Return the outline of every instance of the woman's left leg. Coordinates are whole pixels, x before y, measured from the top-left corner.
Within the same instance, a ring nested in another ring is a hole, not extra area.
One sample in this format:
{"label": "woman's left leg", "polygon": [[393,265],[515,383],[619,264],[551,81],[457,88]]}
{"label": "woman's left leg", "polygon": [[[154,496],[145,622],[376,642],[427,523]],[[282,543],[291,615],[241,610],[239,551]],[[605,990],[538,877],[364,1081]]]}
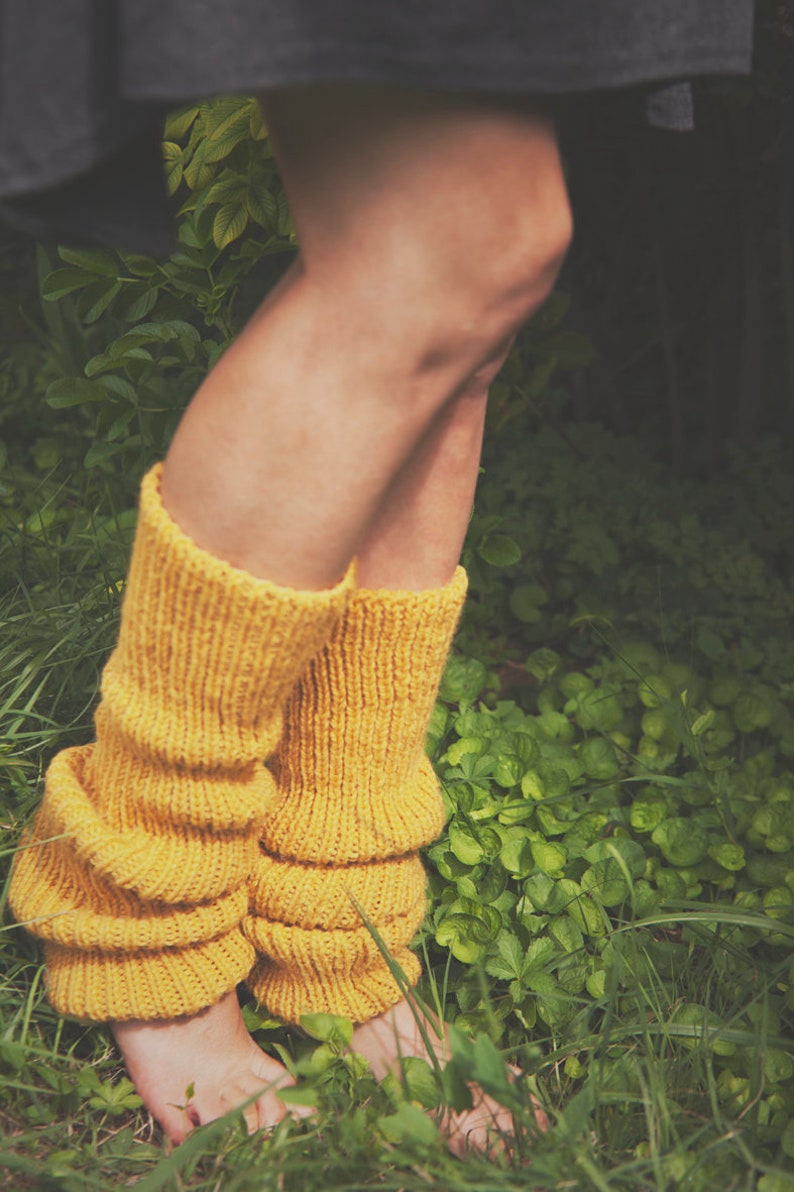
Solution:
{"label": "woman's left leg", "polygon": [[[408,468],[404,470],[388,496],[359,554],[359,579],[363,588],[374,590],[395,589],[428,590],[448,584],[458,564],[470,517],[479,470],[489,387],[512,346],[512,341],[489,363],[472,377],[457,399],[427,437]],[[426,1040],[430,1040],[441,1062],[448,1057],[446,1043],[435,1022],[420,1022],[421,1010],[404,999],[355,1028],[351,1048],[366,1058],[378,1079],[399,1068],[400,1060],[410,1056],[428,1059]],[[474,1088],[474,1109],[448,1118],[444,1126],[451,1149],[460,1154],[469,1148],[486,1152],[499,1134],[509,1134],[513,1127],[511,1113]]]}
{"label": "woman's left leg", "polygon": [[[396,903],[410,915],[377,923],[380,934],[394,946],[394,958],[411,981],[418,975],[417,960],[404,948],[423,913],[425,877],[417,854],[410,847],[423,831],[425,840],[436,833],[421,823],[438,805],[437,783],[427,758],[417,756],[424,744],[424,730],[465,590],[457,565],[470,516],[479,467],[488,388],[509,350],[509,345],[466,383],[393,484],[362,546],[358,561],[361,587],[328,650],[301,683],[287,715],[287,736],[274,764],[282,786],[292,787],[301,803],[325,794],[348,803],[345,814],[329,817],[327,807],[320,807],[321,832],[340,829],[361,848],[370,827],[368,805],[379,783],[361,775],[362,758],[356,757],[362,736],[368,742],[366,766],[393,788],[393,800],[415,816],[413,824],[390,824],[392,857],[382,866],[354,865],[336,867],[333,892],[322,879],[313,891],[314,925],[364,935],[364,947],[347,955],[335,940],[336,966],[320,953],[292,951],[286,973],[264,955],[252,979],[260,999],[290,1017],[299,1012],[300,999],[321,1009],[339,1009],[338,997],[351,1017],[363,1019],[354,1030],[352,1049],[366,1058],[378,1079],[399,1068],[403,1058],[428,1058],[427,1039],[441,1062],[447,1058],[446,1041],[435,1020],[420,1022],[418,1006],[402,999],[384,1010],[376,1004],[390,1001],[390,981],[378,956],[365,960],[366,949],[376,953],[354,905],[341,912],[351,893],[371,908]],[[452,1151],[489,1150],[497,1137],[512,1133],[512,1114],[474,1088],[474,1108],[446,1119],[443,1127]],[[291,864],[279,872],[262,870],[253,905],[268,919],[309,922],[289,887],[294,883],[307,896],[306,872]],[[315,759],[326,751],[325,732],[331,737],[342,788],[334,791],[334,775]],[[373,897],[378,867],[400,897]],[[344,988],[351,968],[368,996],[354,997]],[[308,968],[303,981],[295,982],[296,959]],[[283,962],[285,933],[274,937]],[[335,715],[329,727],[324,722],[325,704]],[[332,907],[325,920],[320,903],[323,896]],[[407,921],[416,906],[413,928]]]}
{"label": "woman's left leg", "polygon": [[512,341],[466,382],[454,401],[442,411],[410,461],[394,481],[358,553],[358,583],[365,589],[406,589],[418,591],[441,586],[451,579],[459,561],[470,518],[479,470],[489,388],[512,346]]}

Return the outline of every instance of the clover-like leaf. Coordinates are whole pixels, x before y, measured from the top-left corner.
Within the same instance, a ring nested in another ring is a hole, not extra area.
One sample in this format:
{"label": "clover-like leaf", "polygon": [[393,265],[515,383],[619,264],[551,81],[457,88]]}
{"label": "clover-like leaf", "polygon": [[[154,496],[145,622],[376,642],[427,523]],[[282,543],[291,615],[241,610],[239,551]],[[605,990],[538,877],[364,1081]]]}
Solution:
{"label": "clover-like leaf", "polygon": [[542,872],[555,876],[561,874],[567,861],[567,852],[563,846],[555,843],[538,841],[533,841],[530,845],[532,856],[535,863]]}
{"label": "clover-like leaf", "polygon": [[709,843],[707,835],[692,820],[681,817],[671,817],[660,824],[652,833],[652,841],[660,850],[667,861],[677,867],[695,866],[707,855]]}

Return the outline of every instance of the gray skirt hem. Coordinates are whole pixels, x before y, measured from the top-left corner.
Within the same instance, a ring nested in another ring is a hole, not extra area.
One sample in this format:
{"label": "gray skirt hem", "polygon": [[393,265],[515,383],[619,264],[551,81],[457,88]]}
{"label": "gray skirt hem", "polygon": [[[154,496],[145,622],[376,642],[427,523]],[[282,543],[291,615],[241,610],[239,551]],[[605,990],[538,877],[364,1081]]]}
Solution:
{"label": "gray skirt hem", "polygon": [[[308,55],[303,47],[274,56],[265,69],[237,72],[232,82],[225,75],[204,75],[203,94],[254,93],[283,88],[341,84],[383,86],[448,92],[559,96],[667,82],[699,76],[746,75],[752,66],[747,46],[715,58],[711,47],[690,47],[663,58],[657,54],[647,60],[617,51],[611,60],[601,58],[596,65],[565,56],[550,57],[534,62],[508,55],[502,60],[492,58],[486,63],[476,58],[447,56],[443,61],[412,55],[409,59],[389,52],[387,47],[360,46],[360,56],[348,43],[344,59],[335,62],[333,52],[339,46],[314,46]],[[161,82],[136,83],[125,88],[124,95],[131,99],[177,104],[195,100],[195,94],[186,94],[184,88],[171,88]]]}

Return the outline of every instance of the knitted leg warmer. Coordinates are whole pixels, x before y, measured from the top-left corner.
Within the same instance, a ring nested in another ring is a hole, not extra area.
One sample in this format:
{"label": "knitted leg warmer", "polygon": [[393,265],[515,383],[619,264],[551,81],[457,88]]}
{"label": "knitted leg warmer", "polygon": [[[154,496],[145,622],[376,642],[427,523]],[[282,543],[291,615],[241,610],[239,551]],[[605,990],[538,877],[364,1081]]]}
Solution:
{"label": "knitted leg warmer", "polygon": [[445,819],[438,784],[424,750],[425,737],[443,668],[466,593],[466,574],[460,567],[447,587],[425,592],[357,591],[326,647],[316,656],[297,685],[285,711],[285,736],[271,763],[279,794],[267,808],[246,933],[261,955],[248,983],[269,1010],[294,1022],[306,1011],[327,1011],[363,1022],[396,1003],[402,995],[357,908],[372,922],[412,984],[419,977],[419,963],[407,947],[423,919],[427,882],[417,850],[438,835]]}
{"label": "knitted leg warmer", "polygon": [[45,942],[49,999],[60,1012],[96,1020],[155,1019],[193,1013],[215,1002],[247,975],[255,954],[239,926],[248,908],[248,883],[256,861],[264,809],[274,794],[273,777],[263,764],[280,739],[282,708],[297,677],[330,634],[348,599],[350,580],[327,592],[297,592],[256,579],[198,548],[170,519],[159,498],[159,466],[144,478],[136,539],[125,592],[119,641],[103,673],[94,744],[62,751],[49,766],[44,799],[14,867],[10,902],[17,918]]}

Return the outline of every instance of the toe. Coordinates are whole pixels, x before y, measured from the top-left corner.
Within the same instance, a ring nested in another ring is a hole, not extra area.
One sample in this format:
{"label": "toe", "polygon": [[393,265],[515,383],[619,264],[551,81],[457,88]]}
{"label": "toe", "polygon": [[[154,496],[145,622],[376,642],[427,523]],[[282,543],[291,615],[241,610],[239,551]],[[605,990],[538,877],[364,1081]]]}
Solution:
{"label": "toe", "polygon": [[184,1141],[193,1128],[201,1124],[199,1112],[193,1104],[182,1106],[174,1104],[168,1104],[161,1107],[151,1107],[151,1111],[161,1127],[171,1145],[179,1145]]}
{"label": "toe", "polygon": [[288,1108],[273,1089],[268,1089],[258,1100],[256,1104],[259,1129],[270,1129],[277,1125],[288,1113]]}

